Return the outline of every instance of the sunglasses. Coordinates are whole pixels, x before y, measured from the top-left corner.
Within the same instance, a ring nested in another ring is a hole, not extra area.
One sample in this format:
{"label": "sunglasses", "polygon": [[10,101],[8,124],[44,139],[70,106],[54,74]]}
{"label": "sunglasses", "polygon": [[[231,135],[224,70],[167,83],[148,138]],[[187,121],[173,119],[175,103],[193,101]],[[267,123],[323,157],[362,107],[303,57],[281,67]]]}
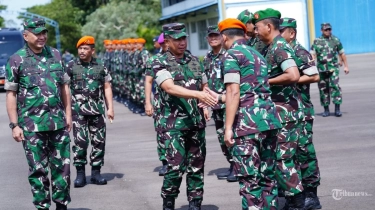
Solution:
{"label": "sunglasses", "polygon": [[327,28],[329,29],[324,29],[324,31],[331,31],[333,29]]}

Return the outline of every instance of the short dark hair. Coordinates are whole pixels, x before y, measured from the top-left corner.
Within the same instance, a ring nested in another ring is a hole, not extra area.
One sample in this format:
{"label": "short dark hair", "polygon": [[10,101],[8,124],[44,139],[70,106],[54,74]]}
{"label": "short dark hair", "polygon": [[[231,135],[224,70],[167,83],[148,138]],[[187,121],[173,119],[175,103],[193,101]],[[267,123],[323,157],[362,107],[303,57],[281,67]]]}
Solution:
{"label": "short dark hair", "polygon": [[231,29],[227,29],[221,32],[223,34],[229,37],[230,38],[234,38],[232,37],[239,36],[243,37],[245,36],[245,32],[241,29],[233,28],[229,28]]}
{"label": "short dark hair", "polygon": [[273,25],[275,30],[279,30],[280,24],[280,19],[276,18],[268,18],[264,20],[265,25],[266,24],[270,23],[269,24]]}

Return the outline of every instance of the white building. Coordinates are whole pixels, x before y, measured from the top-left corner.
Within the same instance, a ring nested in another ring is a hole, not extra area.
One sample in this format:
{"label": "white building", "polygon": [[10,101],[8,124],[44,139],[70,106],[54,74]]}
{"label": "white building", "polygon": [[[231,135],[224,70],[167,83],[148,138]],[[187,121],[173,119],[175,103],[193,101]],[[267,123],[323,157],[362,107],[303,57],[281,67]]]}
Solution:
{"label": "white building", "polygon": [[297,20],[298,29],[297,38],[305,47],[309,47],[309,37],[307,7],[307,0],[161,0],[162,8],[162,16],[160,20],[163,24],[175,22],[185,23],[189,35],[188,40],[188,49],[195,55],[200,56],[205,55],[209,47],[206,40],[206,32],[207,26],[216,24],[221,20],[228,18],[236,18],[240,12],[246,9],[254,13],[255,12],[262,9],[271,8],[279,10],[283,17],[291,17]]}

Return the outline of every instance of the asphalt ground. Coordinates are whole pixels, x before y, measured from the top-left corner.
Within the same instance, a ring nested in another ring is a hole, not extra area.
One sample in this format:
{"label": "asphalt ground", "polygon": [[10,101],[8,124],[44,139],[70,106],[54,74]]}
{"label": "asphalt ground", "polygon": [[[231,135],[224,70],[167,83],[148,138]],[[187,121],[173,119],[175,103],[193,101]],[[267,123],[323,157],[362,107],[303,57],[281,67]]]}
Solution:
{"label": "asphalt ground", "polygon": [[[349,55],[348,60],[350,71],[349,75],[340,74],[340,82],[343,92],[342,118],[332,116],[324,118],[320,115],[323,110],[319,102],[319,95],[316,84],[312,84],[312,97],[317,115],[314,124],[314,142],[318,157],[322,180],[317,192],[324,210],[334,210],[340,209],[371,210],[375,209],[375,111],[374,107],[375,101],[375,54],[364,54],[360,55]],[[105,159],[105,165],[102,169],[102,175],[108,179],[108,184],[104,186],[89,184],[83,188],[71,188],[72,201],[67,207],[72,210],[151,210],[162,209],[162,200],[160,196],[160,190],[163,178],[157,175],[161,165],[158,159],[156,149],[156,134],[153,128],[153,119],[133,114],[123,105],[115,102],[115,119],[112,124],[107,123],[107,141]],[[0,148],[0,187],[0,210],[23,210],[34,209],[30,188],[27,177],[28,173],[28,167],[21,143],[16,143],[12,138],[5,106],[5,95],[3,91],[0,95],[0,133],[2,141]],[[241,209],[241,202],[238,183],[229,183],[217,179],[215,174],[225,170],[228,166],[219,146],[214,126],[212,119],[206,128],[207,154],[205,166],[205,191],[202,210],[234,210]],[[176,209],[187,210],[186,188],[184,176],[179,197],[176,201]],[[72,183],[76,176],[75,168],[71,166],[72,176]],[[90,167],[86,166],[87,178],[90,179]],[[331,103],[331,113],[334,107]],[[284,203],[282,198],[280,204]]]}

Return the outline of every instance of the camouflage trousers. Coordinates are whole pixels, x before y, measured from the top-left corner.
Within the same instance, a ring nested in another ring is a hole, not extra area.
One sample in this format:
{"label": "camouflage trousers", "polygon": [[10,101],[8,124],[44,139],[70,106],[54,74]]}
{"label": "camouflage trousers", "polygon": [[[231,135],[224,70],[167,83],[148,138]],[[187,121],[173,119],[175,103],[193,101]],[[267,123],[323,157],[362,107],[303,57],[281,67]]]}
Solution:
{"label": "camouflage trousers", "polygon": [[275,171],[279,189],[285,190],[285,196],[292,196],[298,194],[303,191],[301,174],[300,165],[298,164],[296,152],[298,146],[298,142],[301,130],[301,125],[302,125],[300,121],[296,121],[294,122],[290,122],[284,123],[282,128],[278,135],[278,139],[276,155],[276,169]]}
{"label": "camouflage trousers", "polygon": [[278,197],[276,179],[274,169],[275,171],[275,161],[276,153],[277,137],[279,130],[275,129],[275,130],[266,131],[254,134],[244,136],[234,139],[235,141],[234,145],[229,150],[233,156],[234,167],[234,171],[239,180],[240,190],[240,195],[242,199],[242,209],[245,210],[252,209],[256,210],[260,209],[269,210],[277,210],[278,201]]}
{"label": "camouflage trousers", "polygon": [[145,79],[145,73],[142,73],[142,76],[141,74],[140,79],[137,85],[137,93],[139,96],[139,103],[141,103],[143,105],[145,102],[145,85],[144,87]]}
{"label": "camouflage trousers", "polygon": [[128,94],[126,94],[127,90],[126,91],[127,87],[126,88],[127,76],[129,75],[125,74],[124,74],[122,78],[124,79],[120,82],[121,86],[120,84],[121,87],[120,94],[123,98],[124,97]]}
{"label": "camouflage trousers", "polygon": [[166,158],[166,148],[165,139],[163,137],[163,133],[158,131],[157,132],[157,151],[159,158],[160,161],[164,161],[168,160]]}
{"label": "camouflage trousers", "polygon": [[87,164],[87,151],[89,143],[89,140],[91,140],[92,150],[90,156],[90,166],[104,166],[105,143],[106,133],[105,115],[73,115],[73,135],[75,144],[72,149],[74,156],[73,161],[74,159],[73,166],[83,166]]}
{"label": "camouflage trousers", "polygon": [[131,82],[130,86],[131,90],[130,88],[131,96],[132,100],[136,101],[137,100],[136,87],[137,82],[137,78],[135,74],[131,74],[131,80],[130,78]]}
{"label": "camouflage trousers", "polygon": [[205,129],[198,129],[194,130],[178,131],[178,130],[163,132],[162,136],[165,140],[167,146],[166,157],[168,164],[167,172],[165,173],[161,193],[162,198],[170,197],[177,198],[179,193],[179,189],[182,181],[182,177],[185,172],[187,173],[186,179],[187,193],[188,201],[200,199],[203,199],[204,173],[204,167],[206,152]]}
{"label": "camouflage trousers", "polygon": [[313,142],[313,129],[312,131],[313,124],[313,120],[302,121],[302,129],[299,140],[298,139],[297,159],[300,165],[301,172],[302,178],[302,183],[304,188],[309,187],[316,187],[320,185],[320,172],[317,158]]}
{"label": "camouflage trousers", "polygon": [[56,203],[60,203],[66,205],[71,202],[70,191],[70,140],[69,133],[65,128],[53,131],[39,132],[30,132],[24,131],[25,140],[22,142],[29,168],[29,174],[28,178],[33,196],[33,202],[36,208],[49,208],[51,204],[50,191],[50,181],[48,175],[50,168],[51,172],[52,192],[52,200]]}
{"label": "camouflage trousers", "polygon": [[214,120],[216,129],[216,133],[217,133],[220,146],[224,156],[225,156],[228,162],[234,161],[232,159],[232,157],[224,141],[224,121],[225,109],[219,109],[217,110],[213,110],[212,113],[212,117]]}
{"label": "camouflage trousers", "polygon": [[320,94],[320,101],[322,106],[329,106],[330,102],[330,95],[332,98],[332,102],[335,104],[341,104],[342,102],[342,93],[341,89],[339,85],[339,69],[338,69],[333,72],[321,72],[319,73],[320,79],[318,83],[318,86]]}
{"label": "camouflage trousers", "polygon": [[126,90],[125,93],[127,97],[131,97],[131,77],[130,72],[128,75],[127,73],[125,85]]}

